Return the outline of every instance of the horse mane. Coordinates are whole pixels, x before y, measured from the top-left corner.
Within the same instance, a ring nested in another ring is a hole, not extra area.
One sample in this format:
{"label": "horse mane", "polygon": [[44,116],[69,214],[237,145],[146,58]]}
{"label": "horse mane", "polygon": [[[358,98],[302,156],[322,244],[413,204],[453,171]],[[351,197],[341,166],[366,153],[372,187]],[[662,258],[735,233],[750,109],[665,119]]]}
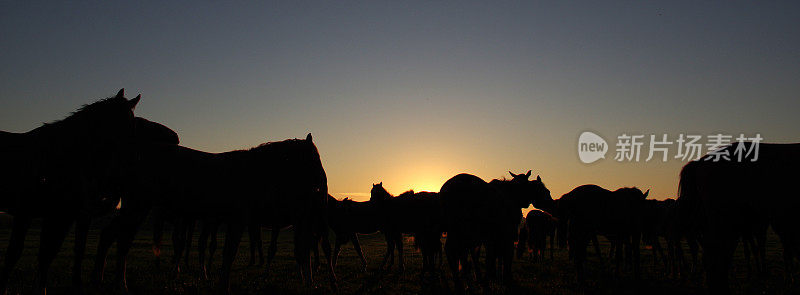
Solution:
{"label": "horse mane", "polygon": [[248,151],[257,152],[266,150],[286,148],[295,144],[306,142],[307,141],[303,139],[299,139],[295,138],[296,139],[288,139],[280,141],[277,141],[262,143],[256,146],[246,149],[241,150],[243,151]]}
{"label": "horse mane", "polygon": [[490,183],[495,182],[501,182],[503,183],[508,182],[509,182],[513,179],[509,179],[504,176],[499,178],[491,180]]}
{"label": "horse mane", "polygon": [[49,122],[42,123],[42,127],[45,127],[71,121],[76,121],[80,119],[83,119],[89,115],[109,106],[115,103],[125,102],[127,101],[125,98],[116,96],[111,96],[88,104],[84,104],[61,120],[57,120]]}

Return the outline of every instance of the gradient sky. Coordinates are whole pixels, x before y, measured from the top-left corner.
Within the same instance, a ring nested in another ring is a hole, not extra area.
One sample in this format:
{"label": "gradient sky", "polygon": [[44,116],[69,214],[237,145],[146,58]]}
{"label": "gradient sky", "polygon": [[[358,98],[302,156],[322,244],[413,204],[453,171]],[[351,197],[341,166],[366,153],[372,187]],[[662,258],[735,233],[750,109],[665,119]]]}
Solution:
{"label": "gradient sky", "polygon": [[68,3],[1,1],[0,6],[0,130],[23,132],[64,116],[82,104],[115,94],[123,86],[129,96],[144,95],[136,114],[167,125],[180,133],[182,145],[215,153],[288,138],[301,138],[312,131],[328,175],[331,193],[364,198],[373,184],[381,181],[395,195],[409,189],[437,191],[445,180],[463,171],[488,179],[531,170],[542,176],[555,198],[582,184],[593,183],[610,188],[633,186],[652,189],[651,196],[661,199],[675,195],[681,162],[616,163],[613,148],[604,160],[586,166],[577,158],[577,138],[582,131],[594,130],[613,145],[618,134],[663,134],[760,133],[768,142],[799,142],[800,136],[800,5],[796,2],[746,2],[715,6],[706,3],[667,1],[612,3],[596,1],[562,3],[406,1],[321,2],[289,1],[258,3],[151,1]]}

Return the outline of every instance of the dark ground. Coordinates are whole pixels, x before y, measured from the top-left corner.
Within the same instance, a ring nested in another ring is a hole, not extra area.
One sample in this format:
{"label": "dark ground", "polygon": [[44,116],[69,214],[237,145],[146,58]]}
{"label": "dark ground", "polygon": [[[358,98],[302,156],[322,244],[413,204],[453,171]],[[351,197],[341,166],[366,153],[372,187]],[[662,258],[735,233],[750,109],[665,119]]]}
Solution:
{"label": "dark ground", "polygon": [[[594,255],[593,249],[589,249],[590,259],[587,266],[588,286],[581,288],[575,281],[574,268],[568,260],[566,249],[556,249],[555,261],[533,262],[526,257],[514,262],[516,287],[508,288],[492,283],[471,288],[471,292],[478,294],[500,293],[551,294],[705,294],[702,275],[681,279],[669,278],[662,265],[654,266],[652,251],[642,248],[642,279],[635,281],[629,270],[620,277],[614,276],[612,264]],[[359,271],[359,261],[351,245],[344,246],[337,269],[340,294],[426,294],[449,293],[452,287],[444,283],[450,281],[450,274],[444,270],[444,278],[427,278],[424,283],[420,279],[421,258],[408,239],[405,244],[405,273],[399,273],[396,267],[388,271],[380,271],[378,267],[385,248],[382,234],[360,236],[369,264],[366,274]],[[217,276],[216,270],[211,272],[212,281],[200,280],[195,245],[187,268],[182,266],[183,272],[176,278],[169,262],[172,252],[169,230],[165,233],[161,264],[157,267],[151,249],[151,226],[145,225],[137,236],[128,264],[128,286],[131,294],[212,294]],[[245,236],[233,269],[231,291],[235,294],[283,294],[330,293],[327,270],[316,272],[316,288],[305,287],[301,284],[292,253],[292,232],[286,231],[281,234],[278,250],[270,276],[265,276],[263,267],[249,266],[249,242]],[[800,294],[799,284],[787,285],[784,279],[781,246],[776,236],[770,232],[767,245],[768,273],[763,276],[749,276],[740,246],[734,259],[731,286],[735,294]],[[29,294],[33,292],[39,229],[35,223],[27,239],[23,256],[11,278],[8,294]],[[70,293],[73,235],[69,235],[51,270],[48,290],[50,294]],[[94,230],[90,233],[87,254],[83,269],[84,281],[87,282],[95,257],[98,229],[103,222],[93,223]],[[115,259],[108,259],[105,285],[88,289],[89,293],[106,294],[120,293],[113,284]],[[0,222],[0,251],[5,252],[10,230],[8,218]],[[601,250],[607,254],[609,246],[601,237]],[[216,268],[221,262],[221,248],[215,259]],[[223,243],[224,234],[218,236],[220,247]],[[268,239],[270,231],[264,230],[264,237]],[[113,258],[113,248],[108,257]]]}

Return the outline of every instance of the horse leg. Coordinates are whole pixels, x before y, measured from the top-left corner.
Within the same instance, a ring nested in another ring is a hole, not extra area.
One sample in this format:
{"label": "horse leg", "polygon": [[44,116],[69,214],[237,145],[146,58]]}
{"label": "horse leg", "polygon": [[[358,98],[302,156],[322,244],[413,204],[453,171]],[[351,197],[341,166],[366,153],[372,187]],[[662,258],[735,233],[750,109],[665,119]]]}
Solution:
{"label": "horse leg", "polygon": [[301,279],[304,283],[310,286],[313,282],[313,274],[311,270],[310,257],[311,244],[314,242],[313,232],[311,230],[309,225],[302,224],[298,222],[295,222],[294,247],[294,255],[300,269]]}
{"label": "horse leg", "polygon": [[[641,237],[638,232],[633,234],[631,241],[631,253],[633,257],[633,262],[634,278],[639,281],[640,278],[641,267],[640,258],[640,249]],[[657,239],[654,243],[658,243]]]}
{"label": "horse leg", "polygon": [[569,251],[572,252],[576,271],[577,282],[582,285],[585,280],[584,267],[584,263],[586,259],[587,249],[590,240],[597,237],[596,235],[585,230],[579,226],[576,222],[569,223],[568,236]]}
{"label": "horse leg", "polygon": [[[481,270],[480,259],[481,247],[479,244],[477,247],[473,247],[472,250],[468,253],[471,257],[472,263],[467,262],[465,256],[464,262],[470,270],[469,276],[470,275],[474,274],[474,278],[476,281],[480,280],[484,278],[483,274]],[[488,260],[488,254],[487,257]]]}
{"label": "horse leg", "polygon": [[689,247],[691,258],[692,256],[692,264],[690,268],[690,272],[693,273],[697,272],[698,267],[699,265],[698,261],[699,251],[699,247],[697,238],[694,236],[690,236],[692,237],[687,237],[687,243]]}
{"label": "horse leg", "polygon": [[730,294],[728,278],[731,263],[731,259],[736,248],[739,236],[730,231],[724,222],[726,220],[713,219],[714,216],[709,216],[710,223],[703,239],[703,259],[705,263],[706,279],[710,294]]}
{"label": "horse leg", "polygon": [[165,224],[163,216],[160,214],[153,214],[153,240],[152,251],[155,257],[155,266],[158,267],[160,266],[161,256],[160,258],[161,252],[161,247],[163,235],[164,224]]}
{"label": "horse leg", "polygon": [[223,260],[220,281],[219,288],[227,293],[230,293],[230,277],[232,266],[236,256],[243,232],[243,224],[234,221],[228,223],[228,228],[226,235],[225,243],[223,253]]}
{"label": "horse leg", "polygon": [[335,239],[334,248],[332,255],[333,262],[333,266],[336,267],[338,259],[341,249],[341,245],[345,244],[346,242],[346,238],[342,235],[337,235]]}
{"label": "horse leg", "polygon": [[[617,241],[614,239],[612,237],[609,241],[610,246],[609,248],[608,261],[612,261],[613,262],[615,258],[616,250],[619,245],[617,245]],[[598,255],[601,257],[602,259],[602,255]]]}
{"label": "horse leg", "polygon": [[208,276],[207,267],[205,263],[206,251],[208,246],[208,242],[210,231],[210,227],[209,220],[204,220],[202,223],[200,236],[198,238],[198,252],[199,264],[201,271],[200,277],[204,280],[208,280]]}
{"label": "horse leg", "polygon": [[[333,290],[338,290],[338,285],[336,277],[334,270],[334,266],[327,227],[325,225],[319,234],[320,236],[320,241],[322,248],[324,256],[325,254],[327,264],[327,268],[329,272],[331,285]],[[317,252],[317,261],[319,256]]]}
{"label": "horse leg", "polygon": [[172,262],[175,272],[176,279],[180,274],[181,271],[180,266],[180,260],[184,249],[185,237],[187,222],[186,218],[178,217],[175,222],[172,236],[174,252]]}
{"label": "horse leg", "polygon": [[218,221],[212,221],[210,224],[209,238],[208,249],[208,257],[206,267],[206,269],[211,269],[213,266],[213,262],[218,245],[217,236],[219,225]]}
{"label": "horse leg", "polygon": [[513,274],[512,270],[513,256],[514,249],[513,242],[509,242],[502,245],[503,250],[502,257],[503,261],[502,262],[503,266],[502,271],[502,278],[504,283],[508,286],[510,286],[514,284]]}
{"label": "horse leg", "polygon": [[[263,250],[263,245],[262,234],[261,225],[259,224],[256,228],[257,237],[256,238],[256,243],[255,247],[256,247],[258,253],[259,261],[258,266],[263,266],[265,262]],[[251,246],[254,246],[252,245],[252,241],[251,240]]]}
{"label": "horse leg", "polygon": [[102,229],[99,238],[93,271],[92,272],[92,285],[99,286],[103,281],[106,263],[107,254],[115,240],[117,240],[122,228],[122,219],[127,218],[127,213],[121,210],[120,215],[115,216],[111,221],[108,226]]}
{"label": "horse leg", "polygon": [[600,250],[600,244],[597,236],[596,234],[591,237],[591,241],[594,246],[595,253],[598,257],[602,257],[602,253]]}
{"label": "horse leg", "polygon": [[532,234],[533,234],[532,232],[528,239],[527,244],[527,248],[529,248],[525,251],[529,253],[529,259],[533,261],[536,261],[536,246],[534,238]]}
{"label": "horse leg", "polygon": [[453,278],[455,291],[459,293],[464,291],[463,285],[459,271],[459,265],[460,261],[466,261],[467,259],[465,251],[463,251],[463,245],[455,242],[459,242],[455,236],[451,234],[449,234],[445,243],[445,252],[450,270]]}
{"label": "horse leg", "polygon": [[758,230],[755,235],[757,252],[758,256],[758,268],[760,274],[766,274],[767,270],[766,261],[766,226]]}
{"label": "horse leg", "polygon": [[[752,277],[751,256],[751,252],[753,252],[754,251],[753,242],[751,239],[751,237],[746,234],[745,234],[740,238],[742,239],[743,253],[745,259],[748,277]],[[753,253],[756,255],[758,254]]]}
{"label": "horse leg", "polygon": [[10,274],[14,269],[22,254],[25,237],[32,221],[29,216],[23,214],[14,215],[10,240],[7,249],[2,270],[0,272],[0,292],[4,294],[7,292],[7,285]]}
{"label": "horse leg", "polygon": [[190,261],[189,262],[190,257],[192,242],[193,241],[194,229],[196,225],[196,219],[194,218],[190,218],[186,226],[186,235],[185,239],[186,243],[184,248],[185,252],[184,263],[187,268],[188,269]]}
{"label": "horse leg", "polygon": [[258,258],[258,264],[259,266],[263,266],[265,262],[263,251],[263,245],[261,225],[259,224],[255,224],[254,226],[253,233],[255,233],[255,237],[251,241],[251,247],[256,249],[257,250]]}
{"label": "horse leg", "polygon": [[[248,226],[248,235],[250,244],[249,251],[250,254],[249,259],[249,265],[252,266],[256,264],[256,250],[258,249],[259,252],[261,252],[261,240],[260,225],[255,222],[251,222]],[[262,264],[263,262],[263,256],[262,258]]]}
{"label": "horse leg", "polygon": [[276,253],[277,249],[277,240],[280,232],[280,228],[277,226],[273,226],[271,237],[270,245],[268,249],[266,266],[265,269],[265,274],[269,276],[269,273],[270,267]]}
{"label": "horse leg", "polygon": [[381,264],[381,269],[384,269],[384,266],[386,266],[386,270],[390,269],[392,265],[394,260],[393,255],[394,257],[394,250],[395,244],[393,241],[393,235],[389,233],[384,233],[385,239],[387,246],[387,250],[384,257],[383,261]]}
{"label": "horse leg", "polygon": [[[665,255],[664,250],[661,246],[660,239],[657,235],[654,240],[654,244],[653,246],[655,250],[654,255],[655,257],[655,253],[658,253],[658,256],[661,257],[661,260],[665,270],[668,270],[667,259]],[[658,263],[656,261],[656,267]]]}
{"label": "horse leg", "polygon": [[574,257],[577,276],[577,280],[581,284],[585,282],[585,269],[584,271],[586,257],[587,255],[587,250],[588,242],[586,238],[580,238],[575,240],[572,244],[576,245],[576,248],[574,252]]}
{"label": "horse leg", "polygon": [[[624,262],[624,256],[623,252],[626,250],[623,239],[618,235],[613,238],[615,246],[614,251],[615,249],[614,255],[615,273],[618,278],[621,274]],[[629,246],[627,250],[631,249]]]}
{"label": "horse leg", "polygon": [[400,273],[404,272],[405,268],[404,269],[403,248],[403,238],[402,233],[398,232],[395,238],[396,247],[398,254],[398,259],[399,269]]}
{"label": "horse leg", "polygon": [[314,271],[319,271],[321,267],[319,251],[320,242],[319,240],[315,238],[315,242],[311,244],[313,245],[311,249],[314,256],[314,263],[312,269]]}
{"label": "horse leg", "polygon": [[58,216],[59,218],[44,218],[41,231],[39,252],[38,275],[38,280],[36,287],[40,290],[42,294],[46,294],[46,287],[49,268],[56,257],[71,226],[74,220],[67,216]]}
{"label": "horse leg", "polygon": [[672,263],[673,272],[680,276],[685,276],[688,269],[687,267],[687,263],[683,248],[681,236],[677,235],[672,238],[672,243],[671,248],[674,252]]}
{"label": "horse leg", "polygon": [[487,279],[493,280],[497,279],[497,264],[498,252],[497,241],[491,241],[488,243],[486,243],[486,273]]}
{"label": "horse leg", "polygon": [[73,287],[78,294],[83,293],[82,274],[82,262],[84,258],[90,222],[90,217],[82,214],[77,220],[75,232],[74,252],[73,275]]}

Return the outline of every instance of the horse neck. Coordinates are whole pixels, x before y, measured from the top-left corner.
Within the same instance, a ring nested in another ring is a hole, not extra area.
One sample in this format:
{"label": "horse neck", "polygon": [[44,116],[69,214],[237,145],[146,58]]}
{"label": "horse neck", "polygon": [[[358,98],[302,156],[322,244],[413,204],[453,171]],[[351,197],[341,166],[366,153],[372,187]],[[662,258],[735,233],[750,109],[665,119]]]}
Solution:
{"label": "horse neck", "polygon": [[391,199],[393,196],[384,189],[377,198],[371,196],[370,200],[368,201],[375,201],[379,202]]}
{"label": "horse neck", "polygon": [[[548,204],[543,204],[542,201],[534,201],[534,202],[533,206],[549,214],[554,215],[555,215],[555,201],[554,201],[551,196],[550,199],[544,201]],[[537,206],[537,202],[538,204],[540,206]]]}
{"label": "horse neck", "polygon": [[26,132],[27,135],[41,144],[45,143],[48,145],[56,145],[60,148],[73,146],[84,145],[90,142],[92,138],[89,133],[90,128],[84,121],[77,118],[70,117],[63,120],[51,123],[47,123],[30,131]]}

